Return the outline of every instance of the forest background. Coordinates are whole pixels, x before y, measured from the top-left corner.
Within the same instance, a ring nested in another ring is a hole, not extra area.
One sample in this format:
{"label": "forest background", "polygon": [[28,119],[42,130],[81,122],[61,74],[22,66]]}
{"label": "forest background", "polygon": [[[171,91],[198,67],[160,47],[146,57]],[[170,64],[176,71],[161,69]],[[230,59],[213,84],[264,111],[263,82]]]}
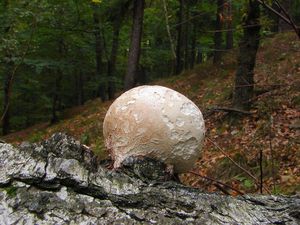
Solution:
{"label": "forest background", "polygon": [[[263,108],[271,105],[259,99],[261,95],[278,89],[282,83],[275,81],[259,86],[255,77],[254,66],[260,58],[256,54],[260,45],[280,31],[282,35],[291,31],[300,33],[296,24],[300,24],[300,0],[277,1],[235,0],[94,0],[70,0],[66,1],[54,0],[3,0],[0,4],[0,76],[1,130],[5,140],[19,143],[22,138],[17,131],[39,124],[46,124],[49,132],[40,129],[29,137],[23,138],[27,140],[38,140],[57,130],[55,126],[66,119],[70,113],[67,109],[84,106],[88,107],[98,105],[106,109],[113,99],[123,91],[135,86],[153,82],[170,86],[189,95],[196,96],[194,100],[201,108],[209,109],[206,115],[214,114],[216,120],[224,117],[224,112],[234,114],[215,131],[215,122],[207,121],[212,133],[225,132],[228,126],[232,127],[229,133],[234,136],[238,132],[232,123],[246,123],[251,127],[253,120],[244,117],[256,113],[255,121],[263,119],[267,125],[261,125],[256,133],[263,133],[260,138],[276,136],[269,128],[273,122],[273,111],[267,111],[267,115],[259,113]],[[262,155],[261,150],[250,159],[244,157],[243,153],[234,151],[234,162],[241,160],[248,168],[245,175],[241,175],[241,171],[227,176],[229,184],[237,190],[257,191],[263,187],[262,182],[276,193],[275,181],[284,179],[286,184],[292,178],[289,188],[298,181],[300,171],[296,161],[287,174],[283,172],[286,168],[280,165],[280,152],[277,161],[271,150],[277,149],[268,138],[267,144],[270,151],[265,162],[257,156]],[[78,129],[80,139],[87,144],[94,146],[97,151],[102,151],[102,140],[97,139],[93,133],[99,134],[101,129],[93,127],[86,131]],[[279,43],[283,44],[286,51],[284,58],[288,55],[298,37],[290,36],[280,36],[271,41],[270,49]],[[225,96],[229,104],[225,106],[212,108],[214,94]],[[294,137],[297,133],[288,129],[289,135],[293,138],[287,151],[289,155],[295,152],[299,144]],[[208,185],[211,190],[219,189],[226,193],[225,186],[219,186],[213,178]],[[194,186],[200,185],[201,181],[188,175],[183,180]],[[297,118],[297,107],[292,101],[292,119]],[[202,179],[208,180],[208,167],[202,170]],[[265,181],[259,181],[257,177],[263,177],[260,170],[265,167]],[[200,91],[212,88],[214,93],[210,96]],[[211,141],[212,148],[228,147],[228,143],[220,146]],[[300,101],[294,92],[289,97],[295,102]],[[286,191],[292,193],[299,189],[299,185]],[[290,60],[297,73],[299,65]],[[231,80],[222,80],[226,75],[235,77]],[[259,141],[252,137],[252,144],[259,145]],[[225,160],[214,154],[214,161]],[[99,118],[104,113],[94,112]],[[65,124],[60,126],[61,130],[67,129]],[[218,90],[218,81],[223,84]],[[270,62],[275,55],[269,55]],[[203,75],[194,77],[196,72]],[[293,177],[277,177],[280,175]],[[254,105],[253,100],[260,106]],[[289,104],[283,106],[289,108]]]}

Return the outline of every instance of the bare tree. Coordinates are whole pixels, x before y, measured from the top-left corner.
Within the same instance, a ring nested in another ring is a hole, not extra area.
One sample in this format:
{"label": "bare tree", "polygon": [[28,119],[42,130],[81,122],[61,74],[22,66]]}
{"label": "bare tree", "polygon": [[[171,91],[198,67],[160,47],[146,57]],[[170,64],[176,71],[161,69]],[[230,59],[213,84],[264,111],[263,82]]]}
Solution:
{"label": "bare tree", "polygon": [[300,39],[300,27],[296,25],[290,14],[286,8],[287,7],[290,8],[291,6],[291,1],[286,1],[283,3],[287,6],[285,8],[283,4],[281,4],[278,0],[274,0],[272,6],[268,5],[264,0],[257,0],[259,4],[261,4],[264,8],[268,10],[278,17],[284,22],[294,29],[295,32]]}

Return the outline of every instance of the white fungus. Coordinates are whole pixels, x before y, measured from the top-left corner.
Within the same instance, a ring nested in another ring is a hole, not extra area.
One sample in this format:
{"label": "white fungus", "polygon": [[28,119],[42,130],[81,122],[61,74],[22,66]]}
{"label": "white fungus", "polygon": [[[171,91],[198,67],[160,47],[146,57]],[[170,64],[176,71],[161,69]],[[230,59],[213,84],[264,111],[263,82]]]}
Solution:
{"label": "white fungus", "polygon": [[114,161],[114,168],[118,168],[123,160],[129,156],[145,156],[163,161],[167,164],[173,166],[174,172],[179,173],[185,172],[192,168],[195,162],[200,156],[202,142],[204,138],[205,130],[204,122],[202,114],[198,107],[190,100],[183,95],[171,89],[160,86],[141,86],[132,89],[124,93],[112,103],[105,117],[103,127],[103,131],[106,147],[109,151]]}

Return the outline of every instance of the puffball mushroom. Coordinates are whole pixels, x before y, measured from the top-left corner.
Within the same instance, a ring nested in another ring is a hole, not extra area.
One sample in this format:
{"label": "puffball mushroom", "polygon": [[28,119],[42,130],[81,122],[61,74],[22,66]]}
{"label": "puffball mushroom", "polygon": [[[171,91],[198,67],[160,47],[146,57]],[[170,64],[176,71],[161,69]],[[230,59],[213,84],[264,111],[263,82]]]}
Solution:
{"label": "puffball mushroom", "polygon": [[135,156],[139,157],[143,156],[156,159],[172,166],[175,173],[180,173],[188,171],[194,164],[200,155],[202,142],[204,138],[205,128],[203,117],[201,111],[193,102],[183,95],[171,89],[160,86],[149,86],[147,85],[134,88],[124,93],[113,102],[108,111],[104,119],[103,130],[105,145],[114,161],[114,168],[120,167],[123,160],[130,156]]}

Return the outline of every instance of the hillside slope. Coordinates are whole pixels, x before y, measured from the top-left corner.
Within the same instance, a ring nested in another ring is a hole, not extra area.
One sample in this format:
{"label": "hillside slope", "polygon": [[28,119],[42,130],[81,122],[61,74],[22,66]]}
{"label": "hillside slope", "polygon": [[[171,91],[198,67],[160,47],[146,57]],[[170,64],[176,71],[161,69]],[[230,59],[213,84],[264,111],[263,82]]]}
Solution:
{"label": "hillside slope", "polygon": [[[189,173],[181,176],[183,182],[192,186],[211,191],[220,191],[238,194],[225,186],[214,181],[217,180],[243,192],[259,192],[259,182],[262,167],[263,176],[264,192],[292,194],[300,191],[300,142],[299,138],[300,110],[300,43],[294,34],[284,33],[262,41],[258,54],[255,72],[256,90],[257,95],[253,100],[253,114],[245,116],[232,116],[228,112],[210,110],[214,107],[230,106],[236,63],[236,55],[234,51],[227,53],[220,68],[216,68],[209,62],[197,66],[194,70],[188,71],[180,75],[157,81],[153,83],[172,88],[184,94],[197,104],[206,116],[207,137],[203,149],[203,153],[194,170],[198,175]],[[61,122],[53,126],[46,124],[40,124],[22,131],[3,137],[5,141],[17,144],[23,141],[36,142],[48,137],[55,132],[61,131],[69,133],[93,149],[101,158],[105,158],[106,154],[103,146],[102,131],[102,121],[111,102],[102,103],[98,100],[87,102],[84,106],[71,109],[66,111]],[[247,172],[240,169],[230,159],[244,168]],[[256,180],[250,177],[249,173],[256,177]],[[260,161],[261,152],[263,157]]]}

